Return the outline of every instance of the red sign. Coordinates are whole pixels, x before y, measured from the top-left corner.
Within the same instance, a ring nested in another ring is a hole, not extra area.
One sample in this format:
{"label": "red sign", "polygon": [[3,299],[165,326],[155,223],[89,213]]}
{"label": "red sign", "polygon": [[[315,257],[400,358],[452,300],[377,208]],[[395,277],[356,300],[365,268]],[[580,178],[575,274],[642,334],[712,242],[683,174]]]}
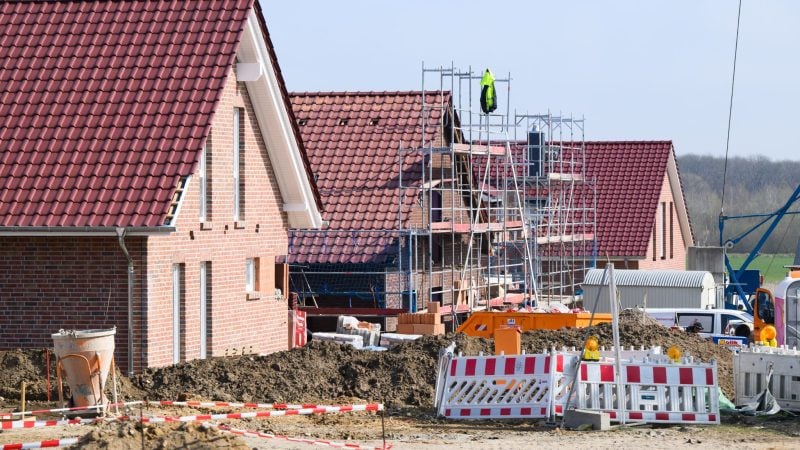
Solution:
{"label": "red sign", "polygon": [[304,346],[307,342],[306,311],[292,310],[288,310],[289,326],[289,349]]}

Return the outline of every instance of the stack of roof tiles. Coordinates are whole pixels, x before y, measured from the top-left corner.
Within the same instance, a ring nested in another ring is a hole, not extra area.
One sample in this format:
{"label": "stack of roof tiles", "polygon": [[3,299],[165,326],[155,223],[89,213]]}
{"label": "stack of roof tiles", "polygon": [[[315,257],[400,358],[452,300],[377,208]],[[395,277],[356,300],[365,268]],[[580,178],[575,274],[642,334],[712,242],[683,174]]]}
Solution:
{"label": "stack of roof tiles", "polygon": [[228,0],[213,2],[156,1],[58,2],[7,2],[0,6],[0,144],[0,226],[11,227],[121,226],[150,227],[164,225],[166,213],[179,180],[192,173],[229,71],[253,0]]}
{"label": "stack of roof tiles", "polygon": [[[402,154],[402,180],[405,196],[400,189],[401,146],[410,149],[441,138],[441,104],[449,104],[449,95],[433,92],[425,94],[427,121],[423,137],[421,121],[422,92],[417,91],[406,92],[344,92],[296,93],[291,95],[293,108],[323,203],[329,230],[395,230],[379,239],[374,232],[369,238],[355,239],[352,233],[326,232],[327,237],[310,233],[296,233],[290,245],[290,262],[345,263],[386,262],[396,248],[396,230],[408,227],[412,205],[417,201],[417,188],[421,184],[421,152],[406,152]],[[342,236],[347,236],[346,242],[359,245],[332,245],[322,246]]]}

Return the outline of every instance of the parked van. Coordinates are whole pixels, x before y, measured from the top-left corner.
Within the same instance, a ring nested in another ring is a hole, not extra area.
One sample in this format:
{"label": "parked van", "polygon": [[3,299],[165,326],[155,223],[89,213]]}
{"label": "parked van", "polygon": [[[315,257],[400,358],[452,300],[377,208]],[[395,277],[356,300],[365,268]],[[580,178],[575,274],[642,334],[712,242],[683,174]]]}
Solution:
{"label": "parked van", "polygon": [[719,344],[734,347],[747,346],[753,327],[753,316],[744,311],[721,309],[682,308],[649,308],[645,310],[648,315],[663,325],[669,327],[679,327],[689,332],[695,332],[700,336],[710,339]]}

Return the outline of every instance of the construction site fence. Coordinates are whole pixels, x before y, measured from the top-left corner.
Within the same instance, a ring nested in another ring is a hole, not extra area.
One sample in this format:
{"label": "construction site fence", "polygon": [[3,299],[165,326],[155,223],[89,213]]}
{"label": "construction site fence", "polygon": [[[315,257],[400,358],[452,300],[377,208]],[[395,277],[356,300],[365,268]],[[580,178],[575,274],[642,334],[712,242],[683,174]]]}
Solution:
{"label": "construction site fence", "polygon": [[621,355],[619,363],[606,352],[602,352],[599,361],[583,361],[579,352],[559,351],[528,355],[463,356],[444,351],[440,358],[435,401],[438,414],[451,419],[537,418],[554,420],[571,408],[608,413],[612,421],[624,423],[692,423],[719,424],[719,394],[716,362],[704,363],[685,358],[675,363],[655,348],[647,350],[630,350]]}
{"label": "construction site fence", "polygon": [[[800,352],[795,348],[780,348],[755,346],[750,348],[744,348],[734,354],[733,362],[735,393],[735,401],[737,405],[743,405],[757,401],[759,394],[767,388],[774,397],[781,408],[790,411],[800,411],[800,368]],[[769,370],[773,372],[768,385],[767,383]]]}

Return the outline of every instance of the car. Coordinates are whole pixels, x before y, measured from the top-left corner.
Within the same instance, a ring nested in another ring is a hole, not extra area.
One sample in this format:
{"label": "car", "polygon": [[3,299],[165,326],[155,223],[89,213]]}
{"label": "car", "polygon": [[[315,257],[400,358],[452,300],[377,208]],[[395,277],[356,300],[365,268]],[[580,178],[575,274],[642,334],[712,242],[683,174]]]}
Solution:
{"label": "car", "polygon": [[669,327],[678,327],[687,331],[696,333],[700,336],[710,339],[719,344],[734,347],[747,346],[753,329],[753,316],[744,311],[724,309],[678,308],[649,308],[644,311],[651,317],[663,325]]}

